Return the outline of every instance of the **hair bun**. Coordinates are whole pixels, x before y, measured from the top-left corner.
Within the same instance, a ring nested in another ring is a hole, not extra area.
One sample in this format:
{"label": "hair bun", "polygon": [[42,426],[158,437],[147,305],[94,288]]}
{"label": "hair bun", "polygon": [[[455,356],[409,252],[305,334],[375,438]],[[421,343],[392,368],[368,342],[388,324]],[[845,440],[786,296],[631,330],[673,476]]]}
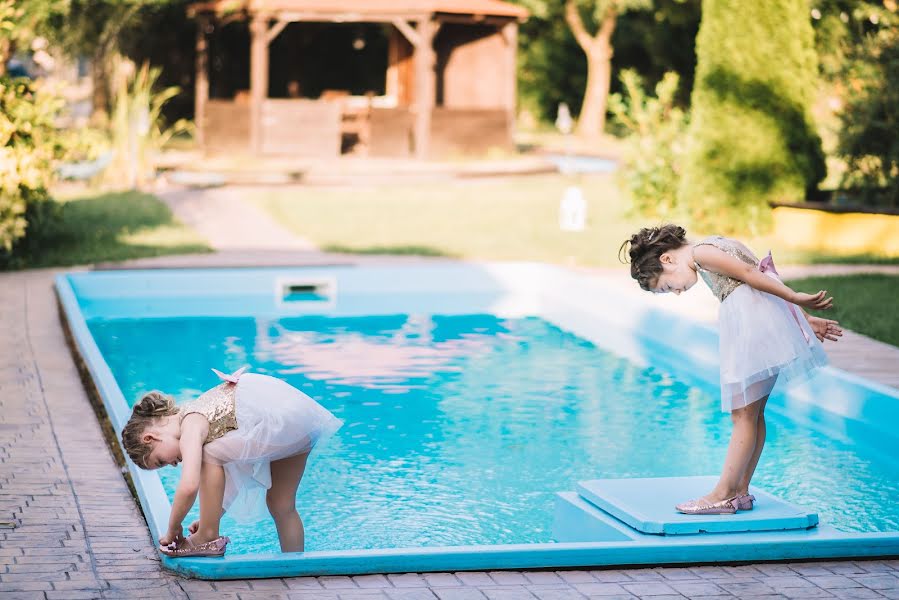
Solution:
{"label": "hair bun", "polygon": [[137,416],[151,418],[165,416],[173,414],[176,410],[174,401],[172,397],[157,391],[153,391],[146,394],[133,406],[133,414]]}
{"label": "hair bun", "polygon": [[[666,224],[661,226],[642,228],[623,243],[619,249],[619,260],[623,263],[631,263],[631,277],[637,280],[643,290],[648,290],[662,270],[659,256],[665,252],[676,249],[686,244],[686,230],[682,227],[672,224]],[[622,259],[622,253],[626,247],[628,260]]]}

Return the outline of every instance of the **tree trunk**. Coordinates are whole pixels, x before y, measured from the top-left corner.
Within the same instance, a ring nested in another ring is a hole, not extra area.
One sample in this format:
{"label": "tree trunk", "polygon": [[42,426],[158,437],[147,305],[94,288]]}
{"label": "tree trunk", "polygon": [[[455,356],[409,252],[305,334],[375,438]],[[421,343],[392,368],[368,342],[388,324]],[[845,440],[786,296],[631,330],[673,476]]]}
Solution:
{"label": "tree trunk", "polygon": [[578,120],[577,131],[578,135],[589,138],[594,138],[603,134],[606,117],[611,75],[611,53],[600,51],[587,52],[588,68],[588,74],[585,94]]}
{"label": "tree trunk", "polygon": [[6,66],[11,54],[11,41],[7,38],[0,38],[0,77],[6,74],[7,70]]}
{"label": "tree trunk", "polygon": [[611,60],[613,53],[611,42],[617,19],[617,7],[615,2],[609,2],[596,35],[591,35],[587,32],[574,0],[567,0],[565,17],[578,43],[586,55],[588,64],[588,75],[585,93],[578,119],[577,132],[581,137],[594,138],[599,137],[603,132],[605,122],[611,74]]}
{"label": "tree trunk", "polygon": [[91,58],[92,100],[92,108],[93,106],[92,119],[96,122],[104,122],[108,120],[110,104],[110,81],[108,69],[108,62],[106,53],[102,48]]}

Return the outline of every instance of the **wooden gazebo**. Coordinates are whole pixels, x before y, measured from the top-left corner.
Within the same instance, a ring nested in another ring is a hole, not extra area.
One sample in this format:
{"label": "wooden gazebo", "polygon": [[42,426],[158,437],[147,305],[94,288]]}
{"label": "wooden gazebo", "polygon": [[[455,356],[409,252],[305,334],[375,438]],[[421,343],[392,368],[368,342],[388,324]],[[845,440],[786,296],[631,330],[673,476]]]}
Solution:
{"label": "wooden gazebo", "polygon": [[[256,155],[309,156],[324,157],[340,155],[349,134],[367,155],[431,157],[477,152],[510,145],[516,100],[516,51],[518,22],[528,16],[525,8],[498,0],[214,0],[190,5],[189,14],[197,20],[195,117],[199,142],[209,152],[248,151]],[[347,60],[356,60],[349,47],[365,50],[366,38],[373,38],[371,68],[346,68]],[[235,83],[216,83],[210,96],[210,64],[231,69]],[[369,82],[375,69],[375,84],[364,90],[347,76],[364,71]],[[226,41],[215,41],[226,27],[246,27]],[[334,45],[339,36],[353,35],[352,44]],[[218,52],[241,52],[227,60],[217,59]],[[283,73],[294,72],[293,80]]]}

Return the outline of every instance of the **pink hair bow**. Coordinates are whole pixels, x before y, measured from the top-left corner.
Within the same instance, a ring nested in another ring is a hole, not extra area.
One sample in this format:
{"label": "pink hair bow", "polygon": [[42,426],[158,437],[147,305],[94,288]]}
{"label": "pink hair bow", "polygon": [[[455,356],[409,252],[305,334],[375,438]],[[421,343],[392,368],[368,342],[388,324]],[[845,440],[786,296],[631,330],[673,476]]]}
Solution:
{"label": "pink hair bow", "polygon": [[[759,271],[780,280],[779,274],[774,263],[771,251],[769,250],[768,254],[760,261],[758,267]],[[811,338],[801,326],[800,315],[796,305],[788,302],[787,304],[795,320],[801,331],[807,344]]]}
{"label": "pink hair bow", "polygon": [[240,378],[244,373],[248,367],[244,366],[229,375],[222,372],[214,368],[211,369],[221,380],[235,384],[237,384]]}

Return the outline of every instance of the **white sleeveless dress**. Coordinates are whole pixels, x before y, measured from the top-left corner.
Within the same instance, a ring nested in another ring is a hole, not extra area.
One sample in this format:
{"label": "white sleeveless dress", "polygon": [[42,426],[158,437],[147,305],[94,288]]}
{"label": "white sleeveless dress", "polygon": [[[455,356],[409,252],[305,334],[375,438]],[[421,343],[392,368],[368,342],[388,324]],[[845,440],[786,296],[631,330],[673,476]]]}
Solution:
{"label": "white sleeveless dress", "polygon": [[209,431],[203,449],[203,460],[223,466],[226,477],[223,507],[236,521],[245,523],[258,521],[269,517],[265,501],[265,493],[271,486],[270,462],[308,452],[340,428],[343,422],[307,395],[280,379],[258,374],[241,372],[230,375],[219,374],[226,381],[202,394],[197,400],[183,404],[180,412],[182,420],[189,413],[202,413],[209,422]]}
{"label": "white sleeveless dress", "polygon": [[[806,379],[818,368],[827,364],[826,354],[799,307],[773,295],[758,290],[743,282],[722,274],[706,270],[694,258],[694,264],[701,277],[720,301],[719,323],[720,375],[722,411],[728,412],[744,407],[770,394],[777,381],[782,385]],[[712,245],[743,262],[761,269],[767,276],[778,278],[769,254],[762,262],[744,245],[738,241],[719,236],[712,236],[695,245]]]}

